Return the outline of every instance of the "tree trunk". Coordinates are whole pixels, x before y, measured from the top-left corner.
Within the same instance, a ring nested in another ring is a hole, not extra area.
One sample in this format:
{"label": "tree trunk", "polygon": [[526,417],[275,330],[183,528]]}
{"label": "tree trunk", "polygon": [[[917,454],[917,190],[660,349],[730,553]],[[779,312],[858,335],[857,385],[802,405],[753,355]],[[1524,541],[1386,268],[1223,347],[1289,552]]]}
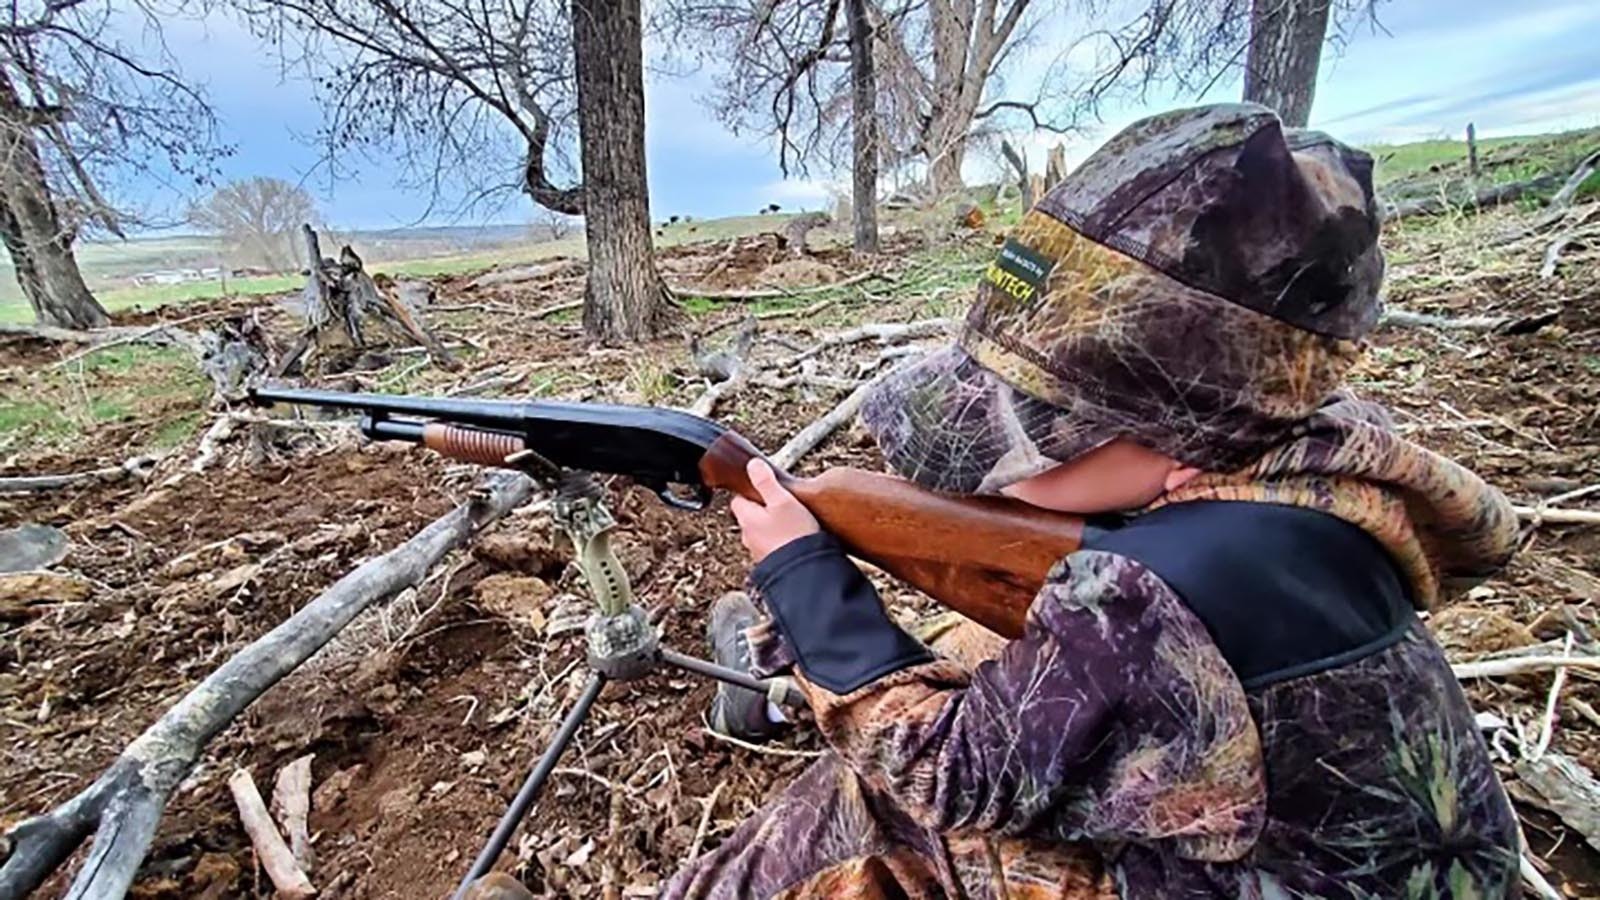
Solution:
{"label": "tree trunk", "polygon": [[8,79],[0,74],[0,236],[10,254],[19,285],[29,301],[40,324],[79,329],[100,327],[108,324],[110,318],[87,289],[72,250],[74,230],[64,226],[56,209],[31,128],[27,125],[18,96]]}
{"label": "tree trunk", "polygon": [[583,315],[584,332],[592,339],[613,343],[653,337],[669,317],[668,292],[654,263],[646,175],[640,0],[571,0],[575,59],[589,270]]}
{"label": "tree trunk", "polygon": [[879,252],[879,238],[876,212],[878,171],[878,128],[875,77],[872,52],[872,29],[869,21],[866,0],[847,0],[851,66],[852,92],[853,188],[852,195],[853,249],[856,254],[875,254]]}
{"label": "tree trunk", "polygon": [[1275,109],[1286,126],[1299,128],[1307,125],[1313,102],[1321,50],[1326,36],[1331,0],[1252,0],[1251,36],[1246,64],[1244,99]]}

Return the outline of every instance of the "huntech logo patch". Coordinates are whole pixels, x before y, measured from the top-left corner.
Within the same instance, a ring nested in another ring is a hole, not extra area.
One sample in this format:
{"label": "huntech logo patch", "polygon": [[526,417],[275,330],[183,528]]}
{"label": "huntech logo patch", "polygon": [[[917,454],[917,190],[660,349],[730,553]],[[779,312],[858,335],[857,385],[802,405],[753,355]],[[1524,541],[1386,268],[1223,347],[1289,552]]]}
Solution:
{"label": "huntech logo patch", "polygon": [[1017,301],[1025,302],[1033,300],[1041,291],[1054,262],[1013,239],[1008,239],[1002,247],[997,257],[986,270],[982,278]]}

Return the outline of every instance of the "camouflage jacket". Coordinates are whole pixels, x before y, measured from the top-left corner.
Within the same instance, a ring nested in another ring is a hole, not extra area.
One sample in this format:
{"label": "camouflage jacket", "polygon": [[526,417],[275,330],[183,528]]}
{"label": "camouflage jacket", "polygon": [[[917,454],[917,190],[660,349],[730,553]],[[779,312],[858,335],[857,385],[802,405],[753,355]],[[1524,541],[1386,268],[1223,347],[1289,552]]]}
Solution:
{"label": "camouflage jacket", "polygon": [[920,824],[956,839],[977,834],[1096,848],[1123,898],[1517,897],[1518,829],[1463,694],[1413,609],[1435,603],[1441,586],[1465,583],[1503,564],[1516,534],[1503,498],[1460,469],[1397,439],[1371,408],[1347,403],[1308,423],[1298,440],[1234,476],[1207,476],[1124,528],[1096,533],[1055,568],[1030,608],[1025,634],[975,669],[935,655],[891,624],[868,583],[825,534],[799,540],[766,558],[753,577],[773,620],[750,633],[759,668],[796,670],[826,738],[846,765]]}

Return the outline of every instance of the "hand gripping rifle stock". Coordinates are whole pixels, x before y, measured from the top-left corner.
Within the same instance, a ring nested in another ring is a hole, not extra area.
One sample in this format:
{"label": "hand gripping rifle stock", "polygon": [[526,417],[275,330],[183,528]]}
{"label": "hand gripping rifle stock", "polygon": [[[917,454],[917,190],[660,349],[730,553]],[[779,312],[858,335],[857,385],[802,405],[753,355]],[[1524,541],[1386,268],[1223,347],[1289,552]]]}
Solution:
{"label": "hand gripping rifle stock", "polygon": [[[716,489],[760,501],[745,472],[748,461],[763,455],[741,435],[717,423],[677,410],[590,403],[493,401],[263,388],[250,392],[258,404],[281,402],[361,411],[363,433],[371,439],[417,442],[457,460],[523,470],[555,467],[625,475],[657,492],[670,506],[702,509]],[[893,476],[840,467],[804,479],[779,471],[779,479],[855,557],[877,567],[1004,636],[1019,637],[1027,610],[1051,566],[1081,544],[1083,520],[1003,498],[954,496],[934,492]]]}

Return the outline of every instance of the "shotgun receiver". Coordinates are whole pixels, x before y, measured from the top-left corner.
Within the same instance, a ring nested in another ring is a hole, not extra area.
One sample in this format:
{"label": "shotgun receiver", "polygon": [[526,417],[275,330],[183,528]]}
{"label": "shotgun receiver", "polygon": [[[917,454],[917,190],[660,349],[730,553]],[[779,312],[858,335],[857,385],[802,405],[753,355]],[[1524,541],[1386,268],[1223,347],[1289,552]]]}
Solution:
{"label": "shotgun receiver", "polygon": [[[593,403],[474,400],[286,389],[258,388],[249,393],[255,404],[286,403],[347,409],[361,413],[361,431],[368,439],[416,442],[457,460],[538,473],[557,467],[628,476],[679,509],[703,509],[718,489],[760,501],[745,471],[749,460],[763,455],[740,434],[712,421],[678,410]],[[1083,521],[1002,497],[963,497],[932,492],[898,477],[839,467],[805,479],[778,470],[778,478],[851,553],[1006,637],[1019,637],[1027,610],[1051,566],[1080,545]]]}

